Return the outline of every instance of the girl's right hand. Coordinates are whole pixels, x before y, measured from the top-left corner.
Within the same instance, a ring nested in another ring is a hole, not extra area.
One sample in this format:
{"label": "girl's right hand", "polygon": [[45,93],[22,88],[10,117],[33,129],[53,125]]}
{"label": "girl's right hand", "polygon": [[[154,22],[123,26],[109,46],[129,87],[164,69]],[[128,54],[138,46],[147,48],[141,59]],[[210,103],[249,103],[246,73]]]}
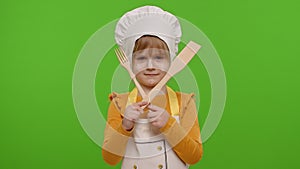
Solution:
{"label": "girl's right hand", "polygon": [[143,113],[143,109],[140,107],[142,107],[148,104],[147,102],[144,101],[140,102],[134,103],[126,107],[124,114],[124,117],[122,121],[122,126],[125,130],[129,131],[133,129],[134,125],[136,120],[138,120],[140,115]]}

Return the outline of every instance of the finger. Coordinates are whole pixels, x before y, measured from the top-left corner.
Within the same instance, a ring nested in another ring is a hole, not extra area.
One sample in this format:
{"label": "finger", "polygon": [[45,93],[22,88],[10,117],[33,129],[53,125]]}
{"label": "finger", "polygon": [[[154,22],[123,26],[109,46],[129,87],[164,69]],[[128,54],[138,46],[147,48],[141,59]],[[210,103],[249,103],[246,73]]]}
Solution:
{"label": "finger", "polygon": [[151,117],[148,117],[149,122],[151,123],[157,120],[157,117],[155,116]]}
{"label": "finger", "polygon": [[154,126],[159,127],[159,123],[160,124],[158,121],[155,121],[151,122],[151,125]]}
{"label": "finger", "polygon": [[141,112],[142,110],[139,106],[135,106],[131,108],[133,109],[130,111],[136,111]]}
{"label": "finger", "polygon": [[154,110],[156,111],[149,110],[148,115],[150,117],[155,117],[160,116],[164,113],[166,113],[166,111],[165,110],[160,108],[159,110]]}
{"label": "finger", "polygon": [[132,110],[141,111],[139,112],[143,111],[141,107],[137,104],[133,104],[135,105],[132,105]]}
{"label": "finger", "polygon": [[140,107],[144,106],[148,104],[148,102],[144,101],[140,102],[139,102],[136,104]]}
{"label": "finger", "polygon": [[159,121],[160,115],[159,113],[154,113],[156,114],[153,114],[149,116],[148,115],[148,120],[151,122]]}
{"label": "finger", "polygon": [[138,119],[141,113],[142,112],[137,111],[132,111],[130,112],[129,112],[125,114],[124,113],[124,117],[130,120],[134,119],[135,118],[136,119],[137,117]]}
{"label": "finger", "polygon": [[143,112],[138,111],[134,111],[132,115],[132,116],[136,118],[140,117],[140,116]]}
{"label": "finger", "polygon": [[126,109],[126,111],[132,111],[136,110],[138,106],[134,105],[136,104],[133,104],[129,105]]}
{"label": "finger", "polygon": [[159,113],[155,111],[148,111],[147,116],[149,118],[153,118],[159,115]]}
{"label": "finger", "polygon": [[153,111],[157,111],[161,109],[161,108],[155,105],[151,104],[150,105],[149,103],[148,108]]}

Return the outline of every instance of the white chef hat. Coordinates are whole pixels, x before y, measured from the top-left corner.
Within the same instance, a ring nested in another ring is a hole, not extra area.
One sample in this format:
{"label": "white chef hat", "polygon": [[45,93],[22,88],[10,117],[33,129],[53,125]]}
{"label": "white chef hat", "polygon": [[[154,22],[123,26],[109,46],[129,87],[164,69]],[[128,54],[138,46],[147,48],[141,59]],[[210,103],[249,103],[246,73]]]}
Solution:
{"label": "white chef hat", "polygon": [[163,40],[167,45],[169,49],[171,60],[175,57],[178,50],[178,45],[180,41],[181,35],[181,28],[178,19],[172,14],[161,9],[161,8],[154,6],[144,6],[135,9],[126,13],[121,17],[116,26],[115,33],[115,38],[116,42],[125,52],[125,53],[129,58],[131,62],[132,58],[132,53],[134,48],[135,42],[139,38],[144,35],[151,35],[156,36]]}

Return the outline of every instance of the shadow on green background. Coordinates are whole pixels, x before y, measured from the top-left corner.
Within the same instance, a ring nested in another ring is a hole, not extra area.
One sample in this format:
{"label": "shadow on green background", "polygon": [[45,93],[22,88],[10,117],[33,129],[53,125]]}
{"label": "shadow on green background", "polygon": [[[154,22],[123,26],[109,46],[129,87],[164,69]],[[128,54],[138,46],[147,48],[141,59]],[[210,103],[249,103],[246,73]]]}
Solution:
{"label": "shadow on green background", "polygon": [[[72,76],[75,63],[81,49],[90,36],[101,27],[111,21],[120,17],[124,12],[139,6],[147,4],[157,5],[168,11],[191,22],[202,30],[211,40],[218,52],[223,63],[227,79],[227,101],[222,120],[214,134],[204,145],[204,155],[202,160],[196,165],[189,168],[202,168],[217,169],[222,168],[235,169],[254,169],[258,168],[265,169],[300,168],[298,157],[300,139],[299,134],[299,72],[300,55],[299,48],[299,2],[290,0],[284,1],[240,1],[236,0],[220,1],[205,1],[187,0],[183,1],[165,0],[148,1],[144,0],[118,0],[114,1],[51,1],[47,2],[37,1],[6,1],[0,2],[0,16],[1,20],[0,35],[1,39],[0,64],[1,81],[0,85],[1,107],[0,130],[1,134],[0,145],[0,169],[30,169],[41,168],[45,169],[118,168],[109,166],[102,161],[101,149],[89,139],[81,127],[76,116],[72,100]],[[101,79],[96,79],[96,91],[98,102],[108,104],[107,95],[110,91],[102,94]],[[209,101],[205,101],[202,110],[204,114],[209,109]],[[206,90],[204,96],[210,97]],[[200,118],[201,125],[205,122]]]}

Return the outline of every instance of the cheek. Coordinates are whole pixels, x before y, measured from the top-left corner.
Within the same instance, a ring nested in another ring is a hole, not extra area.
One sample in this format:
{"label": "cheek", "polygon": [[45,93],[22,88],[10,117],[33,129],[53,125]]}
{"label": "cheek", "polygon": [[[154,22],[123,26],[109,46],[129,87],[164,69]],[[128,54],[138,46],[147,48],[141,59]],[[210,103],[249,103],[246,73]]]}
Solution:
{"label": "cheek", "polygon": [[165,63],[166,64],[162,64],[161,66],[161,70],[167,72],[169,68],[170,65]]}
{"label": "cheek", "polygon": [[135,76],[138,82],[142,85],[146,84],[148,79],[143,75],[143,72],[140,72],[134,75],[137,75]]}
{"label": "cheek", "polygon": [[161,71],[159,79],[161,80],[167,73],[166,71]]}
{"label": "cheek", "polygon": [[137,64],[133,63],[132,70],[134,74],[138,74],[139,72],[143,71],[144,67],[142,64]]}
{"label": "cheek", "polygon": [[166,72],[168,71],[170,64],[170,62],[166,60],[166,61],[161,62],[157,62],[156,64],[156,68]]}

